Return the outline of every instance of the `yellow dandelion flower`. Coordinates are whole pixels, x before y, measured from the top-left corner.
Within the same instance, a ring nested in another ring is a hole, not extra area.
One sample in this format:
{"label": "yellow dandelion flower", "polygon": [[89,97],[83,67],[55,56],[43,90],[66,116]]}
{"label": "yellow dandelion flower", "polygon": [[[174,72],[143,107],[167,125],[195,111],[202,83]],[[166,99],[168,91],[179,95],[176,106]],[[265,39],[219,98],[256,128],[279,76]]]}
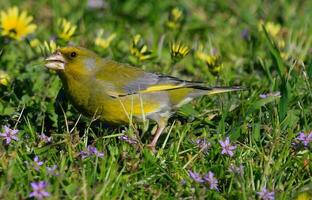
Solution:
{"label": "yellow dandelion flower", "polygon": [[174,62],[178,62],[179,61],[183,58],[189,54],[190,50],[191,49],[187,46],[179,42],[180,43],[175,43],[175,42],[170,45],[170,50],[171,58],[172,58]]}
{"label": "yellow dandelion flower", "polygon": [[207,55],[204,51],[204,49],[203,45],[200,44],[197,50],[196,50],[194,55],[196,55],[194,56],[200,60],[204,61],[206,59]]}
{"label": "yellow dandelion flower", "polygon": [[171,29],[177,29],[181,27],[184,19],[183,12],[182,10],[176,7],[174,7],[170,12],[168,17],[168,21],[166,22],[166,26]]}
{"label": "yellow dandelion flower", "polygon": [[104,31],[102,28],[97,34],[97,36],[95,40],[95,45],[99,46],[104,49],[108,48],[113,40],[115,39],[116,35],[115,33],[114,33],[110,35],[106,38],[103,38]]}
{"label": "yellow dandelion flower", "polygon": [[10,76],[5,72],[1,70],[0,71],[0,85],[8,86],[7,85],[9,84],[10,80]]}
{"label": "yellow dandelion flower", "polygon": [[181,9],[180,11],[180,9],[176,7],[171,10],[171,14],[173,21],[177,21],[181,19],[183,17],[183,13]]}
{"label": "yellow dandelion flower", "polygon": [[59,48],[55,42],[56,41],[51,40],[48,42],[49,41],[44,41],[43,44],[42,49],[46,52],[50,53],[54,53],[55,52],[57,48]]}
{"label": "yellow dandelion flower", "polygon": [[311,200],[312,199],[312,195],[307,192],[303,193],[302,193],[297,196],[296,200]]}
{"label": "yellow dandelion flower", "polygon": [[77,28],[78,27],[67,20],[65,19],[60,19],[58,22],[59,27],[59,31],[58,34],[59,38],[64,39],[62,40],[69,41],[71,39],[75,32]]}
{"label": "yellow dandelion flower", "polygon": [[12,7],[8,9],[8,10],[0,12],[1,20],[1,35],[9,37],[16,40],[21,40],[27,36],[29,34],[33,33],[36,29],[36,25],[31,23],[33,19],[33,17],[32,16],[28,16],[26,11],[22,11],[20,14],[17,7]]}
{"label": "yellow dandelion flower", "polygon": [[223,69],[223,63],[222,65],[220,57],[219,55],[209,54],[205,53],[203,49],[204,49],[202,45],[200,45],[198,49],[198,50],[195,51],[195,57],[202,61],[203,62],[207,65],[208,69],[211,74],[216,76],[216,75],[220,74],[222,67]]}
{"label": "yellow dandelion flower", "polygon": [[208,69],[211,74],[215,76],[219,75],[223,67],[223,64],[218,62],[213,63],[212,65],[209,65],[207,62]]}
{"label": "yellow dandelion flower", "polygon": [[271,22],[267,22],[265,23],[261,20],[259,23],[258,27],[259,31],[262,31],[262,25],[264,25],[264,26],[267,31],[271,36],[275,37],[280,33],[281,29],[281,26],[282,25],[278,24]]}
{"label": "yellow dandelion flower", "polygon": [[264,23],[263,21],[260,21],[259,26],[259,31],[262,31],[262,26],[263,24],[265,28],[269,35],[271,35],[276,42],[277,46],[281,49],[285,48],[286,44],[285,41],[282,36],[282,28],[280,24],[278,24],[271,22]]}
{"label": "yellow dandelion flower", "polygon": [[152,53],[153,52],[149,51],[147,46],[144,42],[140,34],[136,34],[132,39],[130,46],[130,53],[135,57],[141,61],[147,60],[153,58]]}
{"label": "yellow dandelion flower", "polygon": [[281,27],[279,24],[276,24],[272,22],[267,22],[265,25],[265,27],[268,32],[269,33],[273,36],[275,37],[276,36],[280,33]]}

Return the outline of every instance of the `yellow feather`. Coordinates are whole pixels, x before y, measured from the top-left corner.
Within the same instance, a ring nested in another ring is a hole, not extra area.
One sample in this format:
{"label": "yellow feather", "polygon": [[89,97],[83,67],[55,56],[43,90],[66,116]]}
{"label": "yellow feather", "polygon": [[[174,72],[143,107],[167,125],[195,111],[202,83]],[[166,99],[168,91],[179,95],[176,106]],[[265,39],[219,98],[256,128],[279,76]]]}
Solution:
{"label": "yellow feather", "polygon": [[157,85],[149,87],[144,90],[140,91],[140,93],[154,92],[166,90],[170,90],[180,88],[184,86],[182,85]]}

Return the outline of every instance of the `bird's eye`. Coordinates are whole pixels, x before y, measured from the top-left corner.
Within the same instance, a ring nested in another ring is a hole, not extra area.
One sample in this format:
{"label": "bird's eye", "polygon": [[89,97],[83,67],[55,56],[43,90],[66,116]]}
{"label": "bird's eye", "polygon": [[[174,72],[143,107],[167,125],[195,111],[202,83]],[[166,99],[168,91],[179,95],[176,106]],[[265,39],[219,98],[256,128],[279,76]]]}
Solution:
{"label": "bird's eye", "polygon": [[69,55],[73,58],[77,56],[77,53],[75,52],[73,52]]}

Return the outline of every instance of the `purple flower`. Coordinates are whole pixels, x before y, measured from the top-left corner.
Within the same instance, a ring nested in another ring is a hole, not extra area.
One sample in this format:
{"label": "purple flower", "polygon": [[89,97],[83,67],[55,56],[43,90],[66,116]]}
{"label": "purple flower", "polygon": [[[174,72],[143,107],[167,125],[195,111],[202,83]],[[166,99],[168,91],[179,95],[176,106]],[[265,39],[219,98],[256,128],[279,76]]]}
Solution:
{"label": "purple flower", "polygon": [[185,185],[186,184],[186,180],[184,179],[182,179],[180,183],[182,184],[180,185]]}
{"label": "purple flower", "polygon": [[226,154],[232,157],[234,154],[233,150],[237,149],[236,148],[236,146],[231,146],[230,143],[229,137],[225,137],[227,138],[223,141],[222,140],[220,141],[219,142],[222,148],[222,150],[221,154]]}
{"label": "purple flower", "polygon": [[56,168],[57,170],[57,165],[53,165],[52,167],[46,167],[47,171],[48,174],[52,176],[58,176],[59,174],[58,172],[57,174]]}
{"label": "purple flower", "polygon": [[190,177],[196,182],[201,183],[205,182],[204,181],[201,176],[197,173],[196,172],[192,172],[190,169],[188,172]]}
{"label": "purple flower", "polygon": [[81,159],[84,159],[90,156],[91,156],[89,152],[87,151],[82,151],[84,150],[80,151],[79,155],[83,158]]}
{"label": "purple flower", "polygon": [[278,91],[276,92],[274,92],[265,94],[261,94],[258,96],[262,99],[265,99],[272,96],[273,97],[280,97],[281,95],[282,94]]}
{"label": "purple flower", "polygon": [[217,48],[213,47],[211,50],[211,54],[215,56],[218,55],[219,50]]}
{"label": "purple flower", "polygon": [[104,153],[103,152],[99,152],[96,147],[90,146],[90,144],[87,148],[89,152],[97,157],[103,157],[104,155]]}
{"label": "purple flower", "polygon": [[124,141],[130,144],[137,144],[138,142],[136,139],[132,138],[128,137],[130,136],[124,135],[120,135],[122,136],[118,136],[118,139],[122,141]]}
{"label": "purple flower", "polygon": [[218,190],[218,180],[214,177],[214,173],[210,171],[209,170],[208,175],[207,173],[204,177],[204,180],[209,184],[209,188],[212,189]]}
{"label": "purple flower", "polygon": [[276,199],[274,197],[274,191],[272,192],[268,191],[265,186],[264,186],[260,192],[257,192],[257,193],[261,199],[266,200],[272,200]]}
{"label": "purple flower", "polygon": [[88,0],[87,2],[87,6],[92,9],[96,9],[105,7],[105,4],[103,0]]}
{"label": "purple flower", "polygon": [[261,94],[258,96],[262,99],[264,99],[268,97],[268,95],[266,94]]}
{"label": "purple flower", "polygon": [[17,141],[20,139],[15,135],[20,131],[15,129],[11,129],[7,126],[4,126],[4,132],[2,133],[0,133],[0,136],[4,138],[3,139],[7,140],[6,141],[6,144],[11,144],[9,143],[13,140]]}
{"label": "purple flower", "polygon": [[85,151],[81,151],[80,154],[81,155],[83,159],[87,157],[93,156],[93,155],[97,157],[103,157],[104,155],[104,153],[103,152],[99,152],[96,147],[94,147],[90,145],[88,145],[86,150]]}
{"label": "purple flower", "polygon": [[237,166],[236,166],[232,164],[230,164],[229,171],[235,174],[238,174],[243,175],[244,171],[244,166],[243,165]]}
{"label": "purple flower", "polygon": [[52,137],[49,137],[47,136],[43,133],[42,133],[39,135],[39,139],[45,143],[50,143],[52,141]]}
{"label": "purple flower", "polygon": [[33,164],[34,169],[37,171],[39,171],[40,165],[41,167],[44,163],[41,161],[40,161],[38,156],[35,156]]}
{"label": "purple flower", "polygon": [[31,185],[33,192],[30,193],[29,197],[34,197],[40,200],[45,198],[46,197],[50,196],[50,194],[46,191],[45,190],[47,186],[46,182],[45,181],[41,181],[39,182],[32,182]]}
{"label": "purple flower", "polygon": [[311,132],[308,134],[306,134],[302,132],[300,132],[296,139],[302,142],[304,146],[308,146],[309,143],[312,142],[312,132]]}
{"label": "purple flower", "polygon": [[241,31],[241,35],[242,39],[247,40],[251,39],[250,38],[250,33],[249,29],[244,29]]}
{"label": "purple flower", "polygon": [[196,145],[205,152],[207,152],[211,146],[211,144],[204,139],[197,139],[195,142]]}

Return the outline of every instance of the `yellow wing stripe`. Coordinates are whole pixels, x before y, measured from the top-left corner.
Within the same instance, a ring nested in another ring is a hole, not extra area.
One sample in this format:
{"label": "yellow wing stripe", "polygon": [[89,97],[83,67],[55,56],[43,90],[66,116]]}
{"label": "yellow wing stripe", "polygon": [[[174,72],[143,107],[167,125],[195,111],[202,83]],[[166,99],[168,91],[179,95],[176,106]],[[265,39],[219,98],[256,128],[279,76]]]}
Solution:
{"label": "yellow wing stripe", "polygon": [[207,92],[208,95],[223,93],[234,91],[244,90],[240,88],[212,88],[212,90],[208,91]]}
{"label": "yellow wing stripe", "polygon": [[182,85],[157,85],[149,87],[144,90],[143,90],[138,93],[158,92],[156,91],[170,90],[180,88],[184,86],[184,84],[180,84]]}

